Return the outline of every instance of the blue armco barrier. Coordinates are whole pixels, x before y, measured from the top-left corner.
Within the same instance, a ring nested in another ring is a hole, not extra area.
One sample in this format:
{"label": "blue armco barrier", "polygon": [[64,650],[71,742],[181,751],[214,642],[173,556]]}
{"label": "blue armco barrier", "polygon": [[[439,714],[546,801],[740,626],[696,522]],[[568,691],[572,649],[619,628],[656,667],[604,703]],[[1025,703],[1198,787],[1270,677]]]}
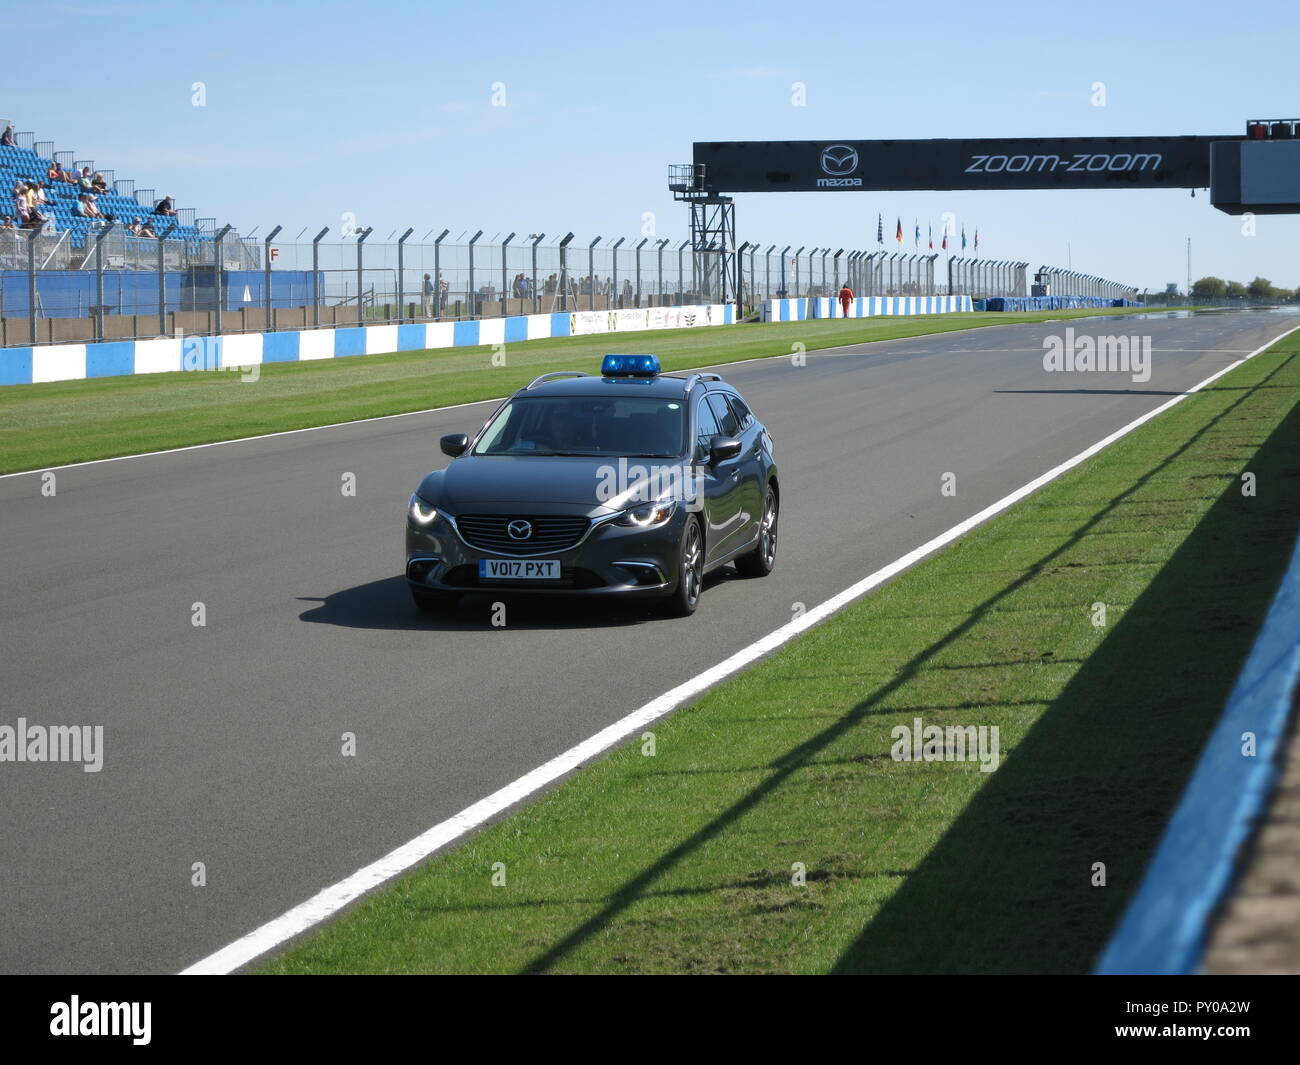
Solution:
{"label": "blue armco barrier", "polygon": [[[1209,918],[1232,880],[1235,859],[1273,790],[1278,772],[1275,760],[1284,737],[1300,671],[1300,543],[1216,729],[1211,736],[1138,889],[1096,968],[1098,974],[1190,974],[1196,971],[1203,952]],[[1252,757],[1243,754],[1243,734],[1253,733],[1257,747]]]}
{"label": "blue armco barrier", "polygon": [[733,304],[596,312],[560,312],[469,321],[403,324],[203,337],[160,337],[156,339],[0,348],[0,386],[149,373],[243,368],[264,363],[280,363],[464,346],[480,346],[536,339],[729,324],[735,321]]}
{"label": "blue armco barrier", "polygon": [[[848,318],[970,312],[973,308],[970,296],[956,296],[858,297],[850,300]],[[762,307],[762,320],[766,322],[781,322],[844,317],[839,300],[827,297],[765,300]]]}
{"label": "blue armco barrier", "polygon": [[1139,302],[1126,299],[1103,297],[1061,296],[1040,296],[1036,297],[991,297],[985,300],[977,301],[977,309],[995,312],[1018,312],[1042,310],[1078,309],[1143,306]]}

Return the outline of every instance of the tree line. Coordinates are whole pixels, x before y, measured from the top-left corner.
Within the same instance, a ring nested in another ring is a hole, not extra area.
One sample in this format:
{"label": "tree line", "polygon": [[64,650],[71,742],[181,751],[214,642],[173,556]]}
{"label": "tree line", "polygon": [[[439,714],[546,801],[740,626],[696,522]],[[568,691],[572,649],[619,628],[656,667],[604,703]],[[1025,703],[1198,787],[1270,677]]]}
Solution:
{"label": "tree line", "polygon": [[1267,278],[1257,277],[1246,284],[1236,281],[1228,281],[1215,276],[1206,276],[1195,281],[1192,286],[1192,296],[1196,298],[1209,299],[1246,299],[1272,301],[1283,303],[1300,302],[1300,289],[1287,289],[1276,286]]}

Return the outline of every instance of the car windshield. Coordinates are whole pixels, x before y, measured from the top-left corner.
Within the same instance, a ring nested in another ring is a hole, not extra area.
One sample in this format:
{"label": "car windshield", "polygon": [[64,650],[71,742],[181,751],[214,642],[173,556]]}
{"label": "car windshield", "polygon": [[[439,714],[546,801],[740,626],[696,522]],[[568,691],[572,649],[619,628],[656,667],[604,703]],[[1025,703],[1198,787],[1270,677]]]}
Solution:
{"label": "car windshield", "polygon": [[498,411],[481,436],[473,453],[479,455],[678,457],[685,451],[684,402],[663,397],[547,396],[516,396]]}

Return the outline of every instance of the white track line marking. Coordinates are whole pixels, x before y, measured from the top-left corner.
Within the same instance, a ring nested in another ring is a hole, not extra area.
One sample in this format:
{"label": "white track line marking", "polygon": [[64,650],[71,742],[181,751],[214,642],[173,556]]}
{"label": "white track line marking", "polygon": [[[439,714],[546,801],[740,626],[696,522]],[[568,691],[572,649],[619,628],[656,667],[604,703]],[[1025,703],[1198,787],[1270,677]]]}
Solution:
{"label": "white track line marking", "polygon": [[218,951],[187,967],[180,975],[227,975],[335,914],[361,896],[427,859],[436,851],[478,827],[728,677],[822,621],[860,597],[1006,509],[1300,328],[1296,326],[1116,431],[955,526],[942,533],[688,681],[677,686],[551,760],[430,829],[414,839]]}
{"label": "white track line marking", "polygon": [[[130,454],[0,474],[0,479],[27,476],[40,473],[158,456],[336,428],[435,413],[483,404],[503,402],[505,396],[387,415],[234,438],[168,449]],[[813,349],[808,355],[826,355],[835,353],[856,354],[844,350],[872,344],[886,344],[991,327],[984,325],[973,325],[963,329],[945,330],[938,333],[925,333],[912,336],[860,342],[826,349]],[[669,374],[683,374],[756,362],[762,362],[789,356],[790,351],[776,354],[707,365],[700,367],[668,371]],[[1048,323],[998,323],[1004,328],[1020,325],[1049,324]],[[1081,316],[1085,319],[1095,316]]]}

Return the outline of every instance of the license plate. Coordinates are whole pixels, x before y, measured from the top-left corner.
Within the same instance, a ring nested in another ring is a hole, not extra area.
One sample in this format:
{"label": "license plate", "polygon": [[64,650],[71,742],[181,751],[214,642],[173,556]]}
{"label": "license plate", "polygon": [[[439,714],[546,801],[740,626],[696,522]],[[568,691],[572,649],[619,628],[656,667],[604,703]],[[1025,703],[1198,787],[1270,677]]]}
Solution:
{"label": "license plate", "polygon": [[507,560],[485,559],[479,561],[479,578],[491,580],[552,580],[561,578],[561,568],[559,560]]}

